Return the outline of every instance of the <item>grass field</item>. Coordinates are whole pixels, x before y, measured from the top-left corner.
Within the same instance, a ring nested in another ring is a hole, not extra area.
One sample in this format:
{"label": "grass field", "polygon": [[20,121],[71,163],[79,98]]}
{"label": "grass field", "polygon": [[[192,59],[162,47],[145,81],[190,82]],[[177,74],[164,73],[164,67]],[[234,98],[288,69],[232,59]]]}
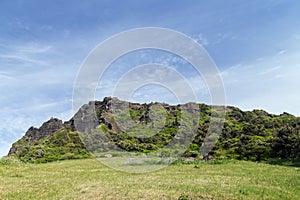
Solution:
{"label": "grass field", "polygon": [[239,161],[216,162],[200,163],[196,168],[194,164],[176,165],[172,165],[157,171],[146,173],[127,173],[114,170],[105,166],[95,159],[88,159],[84,160],[73,160],[49,163],[45,164],[0,164],[0,199],[178,199],[186,197],[189,199],[300,199],[300,168],[278,166],[259,163]]}

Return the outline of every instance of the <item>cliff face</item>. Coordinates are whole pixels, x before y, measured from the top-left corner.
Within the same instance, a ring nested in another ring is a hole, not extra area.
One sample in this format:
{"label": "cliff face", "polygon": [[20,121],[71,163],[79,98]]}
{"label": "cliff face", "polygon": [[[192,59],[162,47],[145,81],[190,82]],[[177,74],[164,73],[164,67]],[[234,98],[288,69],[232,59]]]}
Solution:
{"label": "cliff face", "polygon": [[79,110],[70,120],[65,122],[64,125],[70,127],[74,131],[78,131],[84,133],[90,133],[97,127],[102,123],[106,124],[112,128],[114,128],[105,121],[109,121],[112,122],[113,121],[106,117],[106,113],[112,113],[112,104],[119,109],[122,109],[121,106],[127,104],[128,104],[128,102],[122,101],[116,98],[106,97],[101,101],[92,101],[87,104],[83,105]]}
{"label": "cliff face", "polygon": [[17,142],[13,144],[10,150],[8,155],[16,154],[17,152],[21,150],[21,147],[28,143],[28,145],[31,143],[37,142],[40,140],[53,134],[57,131],[62,129],[65,128],[65,125],[63,125],[62,120],[60,120],[56,118],[52,118],[49,120],[50,121],[44,122],[40,128],[30,127],[23,137]]}
{"label": "cliff face", "polygon": [[96,111],[95,106],[100,102],[91,102],[88,104],[86,104],[82,106],[79,110],[70,120],[65,122],[64,125],[67,126],[71,127],[72,130],[86,133],[89,133],[94,129],[101,123],[96,115]]}
{"label": "cliff face", "polygon": [[[192,120],[195,124],[189,125],[196,134],[193,140],[183,156],[188,157],[201,157],[201,150],[206,144],[209,148],[211,138],[206,138],[208,131],[213,125],[211,121],[211,116],[221,116],[222,114],[214,107],[203,104],[192,103],[181,105],[170,105],[162,103],[138,104],[121,101],[116,98],[107,97],[100,101],[94,101],[82,106],[72,118],[64,123],[60,119],[52,118],[39,128],[31,127],[20,140],[14,143],[9,151],[9,155],[14,155],[25,161],[49,161],[61,159],[80,158],[88,157],[89,152],[96,153],[109,151],[116,147],[125,150],[145,153],[155,151],[168,145],[172,139],[179,140],[184,139],[187,126],[182,109],[197,117]],[[214,158],[227,158],[259,161],[271,158],[290,159],[300,159],[300,118],[286,113],[279,115],[270,114],[262,110],[242,111],[235,107],[227,106],[226,111],[226,116],[222,133],[209,154]],[[220,118],[216,120],[224,120]]]}
{"label": "cliff face", "polygon": [[[39,142],[46,139],[53,138],[54,134],[61,130],[67,130],[64,132],[78,132],[86,134],[92,133],[100,124],[104,124],[109,129],[114,132],[121,132],[116,123],[111,117],[114,111],[112,107],[116,109],[124,109],[130,103],[123,101],[121,101],[116,98],[107,97],[100,101],[92,101],[87,104],[83,105],[78,111],[70,120],[63,123],[62,120],[56,118],[52,118],[46,122],[43,123],[41,127],[38,128],[34,127],[30,127],[22,138],[13,144],[8,154],[9,155],[15,155],[22,156],[27,153],[28,155],[28,149],[32,149],[32,146],[38,146]],[[146,104],[142,105],[138,104],[133,104],[129,107],[135,107],[135,109],[145,109]],[[114,106],[111,105],[114,104]]]}
{"label": "cliff face", "polygon": [[48,136],[61,129],[65,127],[62,122],[63,121],[56,118],[51,118],[50,120],[42,124],[43,125],[39,128],[36,128],[32,127],[25,133],[26,140],[30,140],[34,142],[38,141],[43,138]]}

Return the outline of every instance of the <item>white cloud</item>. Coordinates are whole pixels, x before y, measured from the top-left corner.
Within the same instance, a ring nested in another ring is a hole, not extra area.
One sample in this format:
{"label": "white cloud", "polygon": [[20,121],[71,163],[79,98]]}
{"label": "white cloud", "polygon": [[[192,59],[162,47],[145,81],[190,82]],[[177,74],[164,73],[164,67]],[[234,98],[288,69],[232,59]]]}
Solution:
{"label": "white cloud", "polygon": [[36,43],[28,43],[21,45],[8,45],[2,44],[0,51],[0,93],[1,91],[0,102],[1,109],[0,118],[0,141],[1,145],[0,152],[0,156],[7,154],[10,144],[19,139],[31,125],[38,127],[45,121],[52,117],[56,117],[67,120],[72,116],[72,85],[77,71],[72,70],[72,65],[68,64],[64,59],[61,63],[57,62],[53,59],[57,54],[56,49],[51,45],[44,45]]}
{"label": "white cloud", "polygon": [[[258,71],[258,75],[264,75],[272,73],[274,73],[274,72],[279,75],[278,71],[283,67],[281,66],[275,66],[273,67],[268,68],[265,70],[263,70],[259,72]],[[275,72],[276,71],[278,72]]]}
{"label": "white cloud", "polygon": [[11,146],[11,143],[10,142],[0,141],[0,160],[3,156],[7,155],[8,152]]}
{"label": "white cloud", "polygon": [[215,45],[223,42],[224,41],[229,40],[233,40],[237,38],[238,37],[233,34],[234,33],[229,32],[226,32],[222,33],[217,33],[215,37],[217,38],[212,42],[212,45]]}
{"label": "white cloud", "polygon": [[229,104],[241,107],[242,109],[251,110],[257,108],[261,108],[273,113],[279,114],[285,111],[296,115],[300,115],[300,88],[299,90],[300,81],[299,77],[300,73],[300,61],[299,52],[292,52],[280,51],[273,56],[267,57],[257,60],[252,63],[245,63],[237,65],[223,71],[222,75],[225,85],[228,103]]}
{"label": "white cloud", "polygon": [[17,68],[20,69],[20,68],[24,68],[28,70],[28,66],[36,69],[41,68],[50,67],[51,65],[51,61],[44,58],[54,53],[53,47],[50,45],[42,45],[35,43],[25,43],[27,44],[19,45],[11,45],[1,44],[0,55],[1,60],[0,63],[0,69],[1,71],[5,70],[7,71],[11,71]]}
{"label": "white cloud", "polygon": [[25,133],[30,126],[41,127],[42,123],[46,121],[51,117],[55,117],[59,118],[63,120],[69,120],[72,114],[71,104],[71,100],[58,102],[57,101],[51,102],[44,102],[38,99],[21,107],[14,107],[14,105],[8,105],[2,108],[0,116],[0,122],[1,120],[0,129],[0,142],[1,146],[0,151],[0,157],[7,154],[11,144],[21,138]]}
{"label": "white cloud", "polygon": [[205,46],[209,45],[209,42],[207,38],[202,35],[204,34],[200,34],[198,35],[193,37],[193,38],[195,41],[203,46]]}
{"label": "white cloud", "polygon": [[300,34],[293,34],[292,37],[292,39],[296,40],[300,40]]}
{"label": "white cloud", "polygon": [[4,51],[9,53],[10,54],[14,54],[12,55],[19,54],[29,54],[33,55],[34,54],[45,53],[49,53],[53,48],[53,46],[49,45],[42,45],[37,43],[31,42],[30,43],[26,43],[21,45],[15,45],[9,44],[11,45],[1,44],[1,46],[6,50]]}

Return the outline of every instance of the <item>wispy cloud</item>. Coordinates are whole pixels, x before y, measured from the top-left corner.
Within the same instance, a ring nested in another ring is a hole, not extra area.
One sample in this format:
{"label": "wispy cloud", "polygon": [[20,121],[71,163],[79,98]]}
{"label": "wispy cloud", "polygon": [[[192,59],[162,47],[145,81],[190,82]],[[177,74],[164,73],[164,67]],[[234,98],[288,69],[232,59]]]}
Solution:
{"label": "wispy cloud", "polygon": [[[198,101],[206,102],[206,103],[210,102],[209,92],[200,74],[185,60],[176,55],[162,51],[154,50],[144,50],[142,51],[137,51],[129,54],[119,59],[109,67],[105,74],[101,77],[96,94],[97,99],[101,99],[106,96],[111,96],[117,84],[121,84],[122,90],[119,88],[118,92],[123,91],[124,95],[127,95],[127,88],[135,88],[137,89],[132,95],[138,98],[139,102],[159,101],[160,100],[175,104],[179,102],[173,97],[185,94],[190,87],[194,92]],[[135,68],[142,65],[153,64],[153,63],[167,68],[154,67],[150,70],[146,67],[140,67],[138,71],[132,72]],[[168,68],[170,68],[177,72],[181,77],[173,75]],[[193,96],[186,97],[185,102],[190,101],[194,101]],[[184,79],[189,85],[182,84]],[[145,86],[145,82],[153,84]],[[148,100],[150,95],[153,100]],[[172,92],[178,93],[174,96]],[[124,76],[126,76],[126,80],[124,81]],[[177,88],[173,90],[172,88]]]}
{"label": "wispy cloud", "polygon": [[[121,1],[117,4],[113,1],[81,2],[74,2],[71,7],[67,1],[61,3],[29,1],[25,3],[9,1],[1,1],[0,32],[0,102],[1,107],[0,120],[4,122],[0,130],[0,146],[4,146],[21,136],[30,125],[38,126],[52,115],[67,119],[70,114],[61,114],[68,113],[71,109],[72,87],[79,67],[87,54],[92,49],[100,42],[116,33],[138,27],[153,26],[169,28],[182,32],[192,37],[206,48],[216,62],[221,68],[228,99],[228,103],[247,109],[260,107],[275,112],[288,111],[300,115],[299,97],[298,92],[300,68],[299,64],[299,12],[296,8],[300,3],[289,4],[284,1],[248,1],[243,3],[222,1],[211,1],[188,4],[182,0],[172,4],[146,1],[133,2]],[[107,71],[97,89],[97,100],[109,95],[117,81],[129,70],[138,65],[150,63],[157,63],[172,67],[185,77],[194,89],[199,101],[210,102],[209,92],[202,78],[189,64],[179,57],[157,51],[156,53],[141,52],[133,55],[118,59]],[[157,85],[152,87],[146,87],[135,92],[141,101],[147,101],[151,98],[162,98],[164,102],[174,97],[163,88]],[[167,73],[155,73],[165,79],[171,84],[181,88],[175,77],[171,80]],[[253,60],[259,58],[252,62],[241,62],[245,60]],[[0,155],[6,153],[0,148]],[[16,137],[9,137],[16,134]]]}
{"label": "wispy cloud", "polygon": [[206,37],[205,38],[203,34],[199,34],[199,35],[192,37],[195,41],[203,46],[205,46],[209,45],[209,42],[207,38]]}
{"label": "wispy cloud", "polygon": [[49,45],[41,45],[34,43],[29,44],[19,45],[12,45],[0,44],[0,59],[1,57],[0,66],[0,70],[10,72],[12,71],[16,73],[16,72],[23,73],[30,72],[31,69],[40,70],[46,67],[50,67],[52,61],[44,59],[53,53],[53,47]]}
{"label": "wispy cloud", "polygon": [[1,111],[0,116],[0,144],[1,142],[0,156],[6,154],[11,143],[20,138],[30,126],[40,126],[42,122],[48,120],[51,116],[55,117],[59,117],[66,121],[72,114],[72,86],[76,71],[72,70],[71,66],[62,63],[58,64],[52,58],[58,53],[52,45],[45,45],[37,43],[28,43],[21,45],[20,44],[14,45],[0,44],[0,75],[1,79],[0,86],[0,91],[2,95],[0,98]]}
{"label": "wispy cloud", "polygon": [[296,40],[300,40],[300,32],[298,35],[297,33],[292,35],[292,39]]}
{"label": "wispy cloud", "polygon": [[224,41],[231,41],[237,38],[237,37],[234,33],[230,32],[226,32],[222,33],[218,33],[215,35],[215,39],[212,43],[212,45],[214,45],[222,43]]}
{"label": "wispy cloud", "polygon": [[244,109],[250,110],[256,108],[262,108],[272,112],[279,113],[286,111],[300,116],[300,109],[299,104],[300,100],[299,89],[300,81],[299,77],[300,71],[300,63],[299,52],[288,53],[280,51],[274,55],[263,58],[251,63],[244,63],[234,66],[223,71],[222,74],[227,94],[228,104],[239,106]]}
{"label": "wispy cloud", "polygon": [[[272,73],[276,73],[278,76],[280,73],[281,72],[277,73],[279,72],[277,71],[281,69],[281,66],[273,66],[275,67],[271,67],[266,69],[261,69],[263,70],[259,72],[258,75],[264,75]],[[277,72],[275,72],[276,70]]]}

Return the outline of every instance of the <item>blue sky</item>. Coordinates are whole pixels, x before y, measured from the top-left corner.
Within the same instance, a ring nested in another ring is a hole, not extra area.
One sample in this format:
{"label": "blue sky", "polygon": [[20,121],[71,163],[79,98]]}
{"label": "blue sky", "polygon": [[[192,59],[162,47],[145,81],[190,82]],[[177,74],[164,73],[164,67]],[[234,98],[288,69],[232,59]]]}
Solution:
{"label": "blue sky", "polygon": [[[82,63],[87,56],[100,42],[113,35],[133,28],[148,27],[160,27],[172,29],[183,33],[191,37],[205,48],[216,64],[222,76],[226,92],[227,104],[237,106],[245,110],[260,108],[278,114],[285,111],[300,116],[300,94],[299,90],[300,80],[300,5],[299,1],[278,0],[230,1],[175,1],[148,0],[106,1],[75,1],[1,0],[0,5],[0,88],[1,95],[0,100],[1,111],[0,116],[0,156],[5,155],[12,143],[21,137],[30,126],[40,126],[42,122],[48,120],[51,116],[67,120],[72,116],[72,100],[73,84]],[[106,79],[97,90],[97,98],[101,99],[111,91],[112,84],[120,76],[115,69],[121,66],[129,66],[153,62],[158,53],[144,51],[122,58],[112,65],[105,75]],[[155,85],[152,89],[148,86],[137,91],[133,99],[141,101],[149,101],[154,100],[172,102],[174,96],[165,89]],[[202,87],[202,80],[198,77],[194,77],[192,71],[181,68],[181,73],[187,76],[197,93],[199,100],[209,103],[209,95],[206,89]],[[178,69],[186,63],[161,52],[159,61],[164,61]]]}

